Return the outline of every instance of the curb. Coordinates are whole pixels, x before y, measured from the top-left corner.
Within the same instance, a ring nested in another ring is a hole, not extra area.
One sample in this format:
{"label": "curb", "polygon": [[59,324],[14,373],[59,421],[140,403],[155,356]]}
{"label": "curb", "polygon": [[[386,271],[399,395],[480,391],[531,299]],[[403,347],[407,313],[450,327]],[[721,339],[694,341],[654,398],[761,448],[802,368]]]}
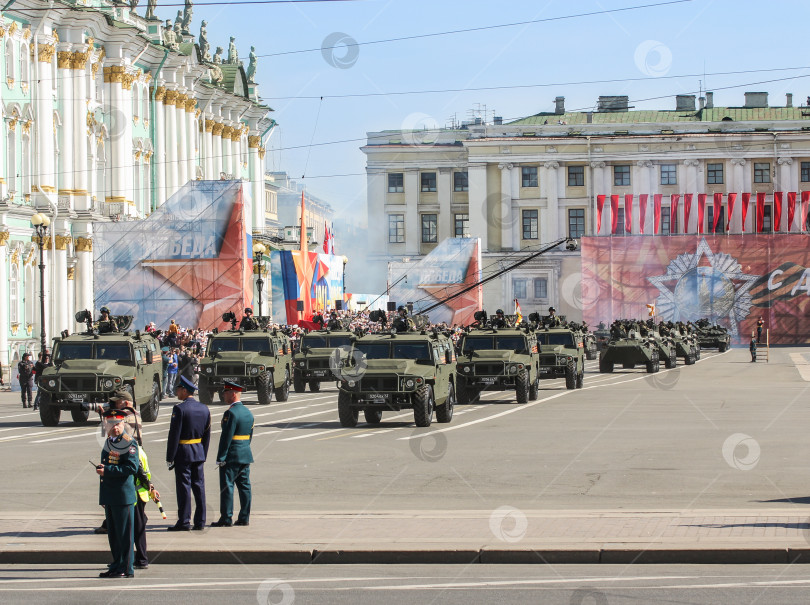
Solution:
{"label": "curb", "polygon": [[[225,550],[197,551],[172,550],[160,552],[152,556],[150,564],[198,564],[202,565],[225,564],[339,564],[463,564],[624,564],[810,564],[810,548],[664,548],[660,549],[616,548],[574,548],[570,549],[460,550],[418,550],[374,549],[242,551]],[[52,565],[75,564],[105,564],[109,562],[109,550],[60,551],[56,550],[31,550],[22,552],[0,551],[0,565],[41,564]]]}

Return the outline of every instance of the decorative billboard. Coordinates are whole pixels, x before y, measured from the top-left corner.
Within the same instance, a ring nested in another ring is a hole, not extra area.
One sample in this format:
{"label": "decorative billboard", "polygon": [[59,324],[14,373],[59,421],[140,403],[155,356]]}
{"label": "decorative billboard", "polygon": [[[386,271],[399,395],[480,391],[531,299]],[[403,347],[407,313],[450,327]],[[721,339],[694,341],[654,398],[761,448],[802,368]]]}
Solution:
{"label": "decorative billboard", "polygon": [[810,252],[807,236],[795,234],[642,237],[582,237],[582,296],[584,319],[593,325],[619,318],[648,318],[647,304],[654,304],[658,320],[688,321],[706,317],[728,328],[736,343],[746,343],[760,316],[764,319],[772,344],[810,343],[810,320],[807,316],[810,304]]}
{"label": "decorative billboard", "polygon": [[221,314],[233,310],[239,318],[245,306],[252,305],[252,242],[244,221],[247,192],[240,181],[191,181],[144,220],[94,224],[94,293],[96,307],[108,306],[114,315],[134,315],[134,327],[142,327],[151,321],[164,329],[173,318],[181,326],[209,329],[223,326]]}
{"label": "decorative billboard", "polygon": [[480,238],[449,238],[444,240],[432,251],[418,262],[389,263],[389,300],[396,302],[397,306],[413,302],[413,312],[417,313],[470,287],[470,289],[427,313],[432,323],[445,323],[449,325],[468,325],[474,321],[473,314],[482,308],[482,286],[478,283],[481,279],[481,255]]}
{"label": "decorative billboard", "polygon": [[[312,314],[335,308],[335,302],[344,300],[344,271],[343,256],[330,255],[313,252],[305,252],[308,257],[306,264],[301,262],[301,250],[292,251],[273,251],[270,255],[273,321],[282,324],[297,324],[299,320],[310,321]],[[308,290],[311,312],[297,311],[297,302],[305,300],[301,293]],[[308,271],[302,270],[305,265]]]}

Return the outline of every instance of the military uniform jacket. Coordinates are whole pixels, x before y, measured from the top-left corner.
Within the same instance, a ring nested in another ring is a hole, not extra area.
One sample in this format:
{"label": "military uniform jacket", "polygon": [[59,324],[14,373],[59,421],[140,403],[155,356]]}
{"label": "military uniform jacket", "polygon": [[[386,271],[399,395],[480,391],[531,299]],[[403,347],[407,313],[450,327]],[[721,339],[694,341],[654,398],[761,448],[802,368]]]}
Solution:
{"label": "military uniform jacket", "polygon": [[34,366],[32,362],[28,361],[20,361],[18,364],[18,371],[20,383],[30,382],[33,378],[34,372]]}
{"label": "military uniform jacket", "polygon": [[101,463],[104,467],[104,475],[100,477],[99,505],[129,505],[134,503],[136,499],[136,489],[134,479],[139,467],[139,455],[137,443],[128,434],[123,434],[115,440],[107,439],[101,454]]}
{"label": "military uniform jacket", "polygon": [[167,445],[166,461],[178,464],[184,464],[196,462],[202,462],[206,461],[209,444],[211,423],[209,408],[192,397],[189,397],[184,401],[174,406],[172,414]]}
{"label": "military uniform jacket", "polygon": [[235,464],[251,464],[253,460],[250,444],[252,439],[254,420],[253,414],[240,402],[235,402],[224,414],[222,420],[222,429],[217,456],[217,461]]}

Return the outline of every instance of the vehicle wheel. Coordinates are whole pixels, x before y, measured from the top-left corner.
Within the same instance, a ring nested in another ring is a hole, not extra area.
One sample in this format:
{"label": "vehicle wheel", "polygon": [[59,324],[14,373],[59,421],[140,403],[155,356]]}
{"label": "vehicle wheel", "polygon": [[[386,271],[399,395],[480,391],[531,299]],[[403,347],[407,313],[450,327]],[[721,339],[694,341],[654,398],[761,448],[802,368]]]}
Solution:
{"label": "vehicle wheel", "polygon": [[700,360],[701,358],[701,348],[699,344],[696,347],[696,351],[695,360]]}
{"label": "vehicle wheel", "polygon": [[156,379],[153,383],[152,392],[149,400],[144,405],[141,410],[141,417],[144,422],[155,422],[158,416],[160,407],[160,387],[159,383]]}
{"label": "vehicle wheel", "polygon": [[273,390],[272,389],[272,372],[264,372],[257,377],[256,382],[258,403],[261,405],[267,405],[271,403]]}
{"label": "vehicle wheel", "polygon": [[656,369],[657,363],[657,350],[651,356],[649,361],[645,363],[647,373],[654,373],[658,370]]}
{"label": "vehicle wheel", "polygon": [[577,375],[576,384],[576,388],[579,389],[583,388],[584,384],[584,370]]}
{"label": "vehicle wheel", "polygon": [[71,409],[70,411],[72,419],[75,423],[84,423],[88,421],[89,415],[89,411],[84,411],[80,409]]}
{"label": "vehicle wheel", "polygon": [[610,362],[603,359],[603,355],[600,354],[599,361],[599,367],[600,373],[612,373],[614,364]]}
{"label": "vehicle wheel", "polygon": [[588,348],[586,351],[586,359],[589,360],[595,360],[597,357],[597,351],[596,347],[592,347],[594,348]]}
{"label": "vehicle wheel", "polygon": [[528,374],[525,370],[521,370],[517,375],[515,379],[516,395],[517,404],[524,404],[528,402],[529,396],[529,391]]}
{"label": "vehicle wheel", "polygon": [[434,402],[433,391],[431,385],[424,385],[419,387],[414,395],[414,420],[417,427],[429,427],[432,421]]}
{"label": "vehicle wheel", "polygon": [[451,381],[448,385],[448,395],[444,404],[436,407],[436,418],[438,423],[449,423],[452,419],[456,402],[456,394],[454,386]]}
{"label": "vehicle wheel", "polygon": [[294,372],[293,379],[293,384],[295,393],[301,393],[305,392],[306,388],[306,381],[302,378],[298,372]]}
{"label": "vehicle wheel", "polygon": [[357,426],[359,415],[359,410],[350,408],[352,401],[352,395],[340,390],[338,400],[338,410],[340,423],[342,427],[352,428]]}
{"label": "vehicle wheel", "polygon": [[283,402],[287,401],[289,393],[289,386],[290,380],[289,375],[289,371],[285,369],[285,373],[283,385],[281,387],[275,388],[274,392],[277,402]]}
{"label": "vehicle wheel", "polygon": [[57,426],[59,423],[61,412],[59,408],[52,404],[50,394],[43,392],[40,397],[39,410],[41,421],[44,426]]}
{"label": "vehicle wheel", "polygon": [[565,379],[566,389],[571,390],[576,388],[576,381],[577,377],[575,364],[573,362],[569,362],[566,367],[565,372]]}
{"label": "vehicle wheel", "polygon": [[316,379],[314,379],[309,382],[309,387],[311,392],[316,393],[320,392],[320,383],[321,382]]}
{"label": "vehicle wheel", "polygon": [[382,410],[373,410],[366,409],[364,412],[364,416],[367,423],[372,424],[380,424],[382,417]]}
{"label": "vehicle wheel", "polygon": [[213,404],[213,393],[210,388],[208,383],[208,379],[202,376],[199,379],[198,385],[199,401],[205,405],[209,406]]}
{"label": "vehicle wheel", "polygon": [[724,342],[719,344],[718,351],[720,353],[722,353],[726,351],[728,347],[728,344]]}
{"label": "vehicle wheel", "polygon": [[470,390],[467,385],[467,381],[462,377],[458,377],[458,404],[465,405],[470,403],[469,394]]}
{"label": "vehicle wheel", "polygon": [[535,378],[535,379],[531,384],[529,390],[529,400],[534,401],[538,399],[539,395],[539,378]]}
{"label": "vehicle wheel", "polygon": [[684,364],[686,365],[690,365],[694,364],[695,360],[695,355],[694,348],[690,348],[688,354],[685,356],[684,360]]}
{"label": "vehicle wheel", "polygon": [[623,369],[634,369],[635,365],[634,363],[623,363],[622,365]]}
{"label": "vehicle wheel", "polygon": [[665,361],[665,366],[667,369],[671,369],[676,367],[677,363],[677,358],[675,353],[673,352]]}

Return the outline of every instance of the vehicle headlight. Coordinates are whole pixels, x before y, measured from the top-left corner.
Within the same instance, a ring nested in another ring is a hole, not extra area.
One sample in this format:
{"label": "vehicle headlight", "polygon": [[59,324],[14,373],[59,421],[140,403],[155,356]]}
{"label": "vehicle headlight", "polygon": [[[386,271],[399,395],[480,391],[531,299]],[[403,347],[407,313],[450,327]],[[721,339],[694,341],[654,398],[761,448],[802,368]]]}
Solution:
{"label": "vehicle headlight", "polygon": [[210,366],[206,366],[205,369],[205,373],[210,374],[213,372],[213,368]]}
{"label": "vehicle headlight", "polygon": [[513,374],[517,372],[518,369],[517,366],[513,365],[509,367],[509,372]]}
{"label": "vehicle headlight", "polygon": [[251,376],[252,375],[257,375],[259,371],[258,367],[254,366],[250,369]]}
{"label": "vehicle headlight", "polygon": [[298,364],[298,366],[302,368],[306,366],[305,361],[299,361]]}
{"label": "vehicle headlight", "polygon": [[413,388],[415,385],[415,381],[411,378],[407,378],[404,382],[405,387],[409,389]]}
{"label": "vehicle headlight", "polygon": [[113,381],[110,379],[105,379],[103,383],[103,387],[106,389],[111,389],[113,386]]}
{"label": "vehicle headlight", "polygon": [[348,382],[348,386],[351,388],[353,388],[356,386],[356,382],[353,380],[349,380]]}
{"label": "vehicle headlight", "polygon": [[472,370],[471,369],[470,366],[464,366],[463,368],[463,372],[468,373]]}
{"label": "vehicle headlight", "polygon": [[56,380],[52,379],[50,379],[47,384],[51,388],[55,388],[57,383],[56,384]]}

